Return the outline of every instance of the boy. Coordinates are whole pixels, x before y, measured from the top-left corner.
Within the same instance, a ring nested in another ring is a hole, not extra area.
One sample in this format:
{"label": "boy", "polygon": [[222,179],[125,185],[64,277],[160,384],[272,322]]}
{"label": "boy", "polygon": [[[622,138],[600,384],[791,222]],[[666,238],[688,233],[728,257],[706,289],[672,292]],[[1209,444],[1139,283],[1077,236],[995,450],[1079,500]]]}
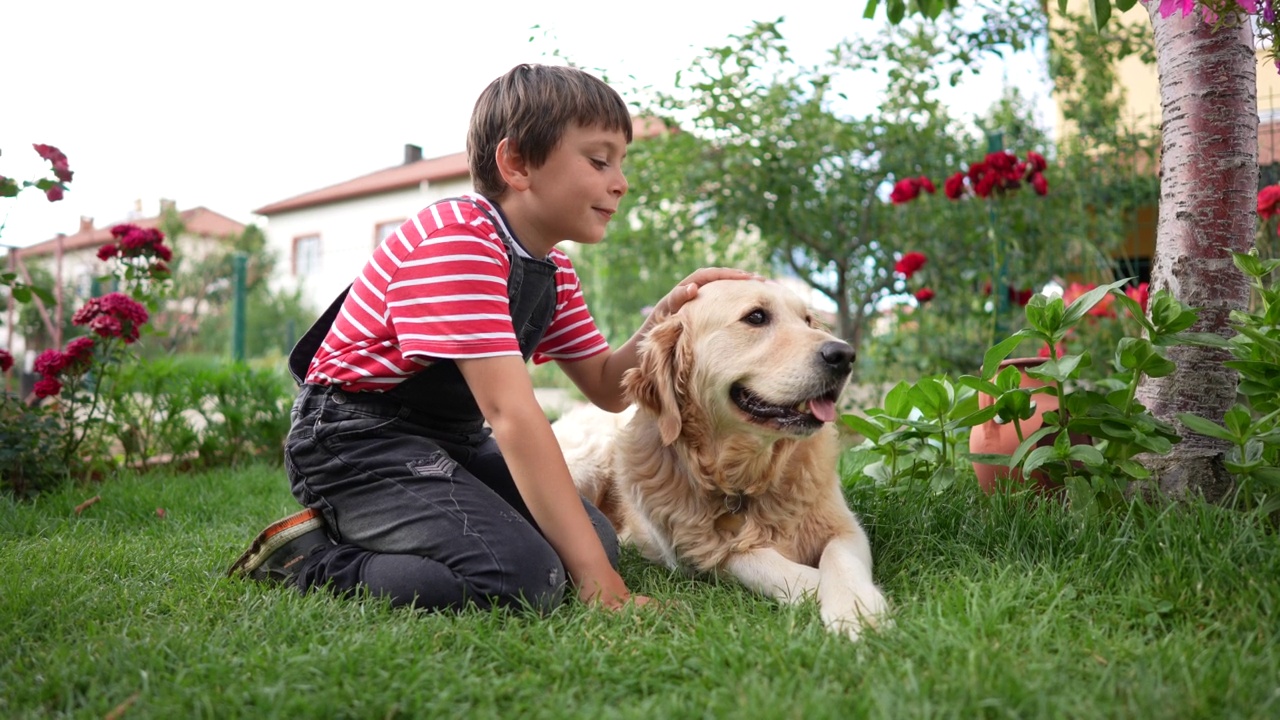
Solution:
{"label": "boy", "polygon": [[570,260],[554,246],[562,240],[598,244],[628,185],[620,167],[633,132],[630,114],[619,95],[598,79],[574,68],[520,65],[489,85],[475,104],[466,144],[475,195],[436,202],[407,222],[378,248],[353,285],[301,340],[289,359],[296,378],[304,380],[294,407],[284,457],[293,495],[307,508],[265,528],[228,574],[291,583],[303,591],[323,585],[340,594],[363,588],[396,604],[432,608],[525,604],[544,611],[561,603],[566,582],[574,584],[580,599],[613,608],[648,599],[631,595],[617,572],[617,539],[604,515],[578,496],[550,426],[535,398],[525,362],[555,360],[591,402],[609,411],[622,411],[621,376],[636,364],[636,344],[653,323],[682,306],[708,281],[755,277],[736,270],[705,268],[695,272],[660,301],[639,332],[612,352],[590,318]]}

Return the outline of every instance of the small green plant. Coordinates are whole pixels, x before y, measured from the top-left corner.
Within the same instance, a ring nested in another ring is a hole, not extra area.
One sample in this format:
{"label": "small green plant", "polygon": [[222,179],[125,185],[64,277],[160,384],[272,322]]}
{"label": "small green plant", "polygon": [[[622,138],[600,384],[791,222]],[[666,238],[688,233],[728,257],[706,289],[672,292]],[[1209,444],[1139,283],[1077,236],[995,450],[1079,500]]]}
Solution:
{"label": "small green plant", "polygon": [[1246,505],[1260,504],[1269,512],[1280,509],[1280,291],[1270,281],[1274,272],[1280,268],[1280,259],[1261,259],[1256,248],[1247,254],[1233,253],[1234,264],[1249,278],[1256,295],[1256,307],[1250,312],[1232,311],[1231,320],[1237,334],[1228,340],[1209,333],[1191,335],[1187,341],[1200,345],[1223,348],[1235,358],[1224,364],[1240,373],[1238,393],[1243,401],[1234,405],[1224,416],[1222,425],[1192,414],[1178,414],[1179,419],[1193,431],[1229,442],[1232,446],[1225,459],[1225,467],[1238,479],[1237,497]]}
{"label": "small green plant", "polygon": [[[1137,387],[1143,376],[1162,377],[1175,369],[1162,348],[1185,341],[1185,330],[1194,324],[1198,312],[1181,304],[1164,290],[1151,297],[1149,314],[1133,299],[1120,290],[1129,280],[1122,280],[1086,292],[1068,306],[1061,298],[1034,297],[1025,308],[1028,326],[990,349],[984,357],[982,377],[962,376],[960,383],[993,396],[998,421],[1015,423],[1021,442],[1011,456],[974,455],[972,460],[1019,469],[1025,477],[1038,470],[1066,487],[1073,507],[1083,511],[1122,503],[1129,481],[1148,478],[1150,473],[1134,458],[1141,453],[1167,454],[1179,439],[1173,426],[1152,416],[1136,398]],[[1109,371],[1089,383],[1081,382],[1081,372],[1092,363],[1091,353],[1060,354],[1057,349],[1094,306],[1110,295],[1143,327],[1145,337],[1124,337],[1117,343]],[[1030,390],[1018,387],[1015,368],[994,376],[999,363],[1025,341],[1047,345],[1049,358],[1024,372],[1046,383],[1046,387]],[[1045,412],[1043,427],[1024,437],[1018,424],[1031,416],[1035,393],[1051,394],[1061,398],[1059,412]]]}
{"label": "small green plant", "polygon": [[927,481],[935,491],[950,488],[955,482],[961,446],[969,428],[995,417],[996,407],[979,409],[975,390],[971,387],[958,386],[945,376],[924,377],[914,384],[900,382],[886,394],[883,408],[870,408],[864,417],[850,413],[842,416],[842,423],[867,438],[858,450],[871,452],[876,458],[862,468],[862,473],[870,477],[879,485],[891,490],[902,490],[908,481]]}

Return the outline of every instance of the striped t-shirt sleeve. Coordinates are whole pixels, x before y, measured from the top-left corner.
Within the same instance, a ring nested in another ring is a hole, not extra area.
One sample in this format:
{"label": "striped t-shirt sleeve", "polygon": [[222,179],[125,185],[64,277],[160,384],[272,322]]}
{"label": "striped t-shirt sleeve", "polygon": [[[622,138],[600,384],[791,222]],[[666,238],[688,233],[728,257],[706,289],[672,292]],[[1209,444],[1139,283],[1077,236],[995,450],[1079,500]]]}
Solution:
{"label": "striped t-shirt sleeve", "polygon": [[521,354],[511,320],[507,290],[509,263],[504,244],[484,215],[454,203],[433,204],[405,225],[409,249],[387,284],[386,312],[404,358],[479,358]]}

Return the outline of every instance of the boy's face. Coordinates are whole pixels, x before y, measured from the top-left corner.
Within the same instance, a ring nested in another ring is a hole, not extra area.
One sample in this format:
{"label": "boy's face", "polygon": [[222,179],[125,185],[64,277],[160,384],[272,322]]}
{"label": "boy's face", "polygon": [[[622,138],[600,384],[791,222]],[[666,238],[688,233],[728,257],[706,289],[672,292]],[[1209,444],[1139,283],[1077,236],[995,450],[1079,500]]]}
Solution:
{"label": "boy's face", "polygon": [[567,129],[560,142],[551,152],[542,166],[529,170],[530,188],[536,201],[537,224],[544,239],[552,244],[566,239],[588,244],[598,243],[603,237],[607,223],[617,211],[620,200],[629,187],[622,170],[627,144],[623,132],[574,125]]}

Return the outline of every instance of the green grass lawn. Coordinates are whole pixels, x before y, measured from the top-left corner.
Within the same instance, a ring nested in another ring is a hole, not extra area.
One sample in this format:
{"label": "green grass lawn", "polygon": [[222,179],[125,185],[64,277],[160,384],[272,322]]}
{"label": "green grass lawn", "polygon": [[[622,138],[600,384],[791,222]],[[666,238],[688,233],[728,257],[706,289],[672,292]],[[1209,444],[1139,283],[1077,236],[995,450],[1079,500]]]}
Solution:
{"label": "green grass lawn", "polygon": [[[391,611],[376,601],[345,601],[225,579],[221,573],[262,526],[293,508],[280,468],[261,466],[196,474],[154,474],[52,493],[30,504],[0,503],[0,717],[104,717],[116,709],[123,718],[526,718],[857,718],[863,717],[1280,718],[1280,537],[1261,519],[1213,507],[1139,508],[1109,519],[1086,521],[1028,496],[987,498],[969,487],[934,496],[922,490],[890,493],[854,486],[849,495],[872,535],[878,578],[895,606],[896,626],[855,643],[824,632],[814,606],[781,607],[725,583],[686,579],[626,554],[622,573],[634,590],[660,598],[664,608],[607,613],[570,603],[544,618],[501,612],[438,614]],[[76,516],[74,506],[94,494],[103,499]]]}

